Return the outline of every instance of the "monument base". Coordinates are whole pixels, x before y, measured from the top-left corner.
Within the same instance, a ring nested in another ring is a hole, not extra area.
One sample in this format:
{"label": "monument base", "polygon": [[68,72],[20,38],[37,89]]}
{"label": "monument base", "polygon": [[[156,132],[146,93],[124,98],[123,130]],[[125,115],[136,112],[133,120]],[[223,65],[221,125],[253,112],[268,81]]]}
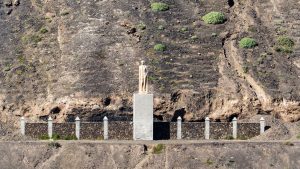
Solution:
{"label": "monument base", "polygon": [[133,140],[153,140],[153,94],[143,94],[137,93],[133,95]]}

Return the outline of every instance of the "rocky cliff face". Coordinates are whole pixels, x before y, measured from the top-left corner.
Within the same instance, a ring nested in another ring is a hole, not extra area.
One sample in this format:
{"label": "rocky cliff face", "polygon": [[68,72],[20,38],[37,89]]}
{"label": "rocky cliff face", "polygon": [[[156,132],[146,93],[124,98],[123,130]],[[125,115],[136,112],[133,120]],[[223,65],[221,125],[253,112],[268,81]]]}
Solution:
{"label": "rocky cliff face", "polygon": [[[85,120],[101,120],[103,116],[108,115],[116,119],[127,119],[132,113],[132,94],[137,90],[138,64],[144,59],[151,69],[151,89],[155,95],[155,119],[169,121],[176,115],[184,116],[185,121],[201,121],[207,115],[216,120],[229,120],[234,116],[245,118],[258,114],[272,114],[287,121],[296,121],[300,119],[300,38],[299,3],[295,0],[279,1],[267,0],[261,1],[247,0],[242,2],[220,0],[202,1],[163,0],[169,5],[169,10],[161,12],[153,12],[150,6],[152,1],[124,0],[120,1],[108,0],[60,0],[56,1],[26,0],[1,0],[0,5],[0,66],[0,100],[2,121],[7,121],[23,115],[32,121],[46,119],[50,114],[58,121],[71,121],[78,115]],[[274,46],[278,35],[285,35],[291,37],[295,43],[292,53],[275,52]],[[204,23],[200,17],[211,11],[219,11],[224,13],[227,19],[224,24],[210,25]],[[238,47],[238,40],[247,36],[255,38],[259,45],[253,49],[242,49]],[[159,43],[166,45],[166,50],[161,52],[154,51],[153,46]]]}

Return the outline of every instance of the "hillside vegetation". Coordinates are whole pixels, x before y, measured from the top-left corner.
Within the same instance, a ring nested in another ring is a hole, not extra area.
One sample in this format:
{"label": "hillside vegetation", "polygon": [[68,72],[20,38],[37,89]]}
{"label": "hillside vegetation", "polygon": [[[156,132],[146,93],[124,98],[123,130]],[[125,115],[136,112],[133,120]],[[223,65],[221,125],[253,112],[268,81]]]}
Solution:
{"label": "hillside vegetation", "polygon": [[[145,60],[150,69],[151,90],[155,95],[155,118],[159,120],[170,121],[174,114],[181,115],[185,121],[201,121],[207,116],[217,121],[229,121],[234,116],[246,118],[259,114],[271,114],[286,121],[299,121],[300,115],[300,5],[297,0],[258,1],[250,0],[238,1],[216,0],[205,1],[195,0],[171,0],[155,1],[123,0],[119,1],[107,0],[47,0],[6,0],[0,2],[0,85],[0,98],[1,120],[5,122],[12,120],[17,122],[20,116],[25,116],[30,121],[45,120],[50,115],[57,121],[73,121],[78,114],[83,120],[100,121],[106,114],[111,118],[132,116],[132,94],[138,89],[138,65],[141,60]],[[246,37],[252,38],[256,43],[248,41],[242,47],[240,41]]]}

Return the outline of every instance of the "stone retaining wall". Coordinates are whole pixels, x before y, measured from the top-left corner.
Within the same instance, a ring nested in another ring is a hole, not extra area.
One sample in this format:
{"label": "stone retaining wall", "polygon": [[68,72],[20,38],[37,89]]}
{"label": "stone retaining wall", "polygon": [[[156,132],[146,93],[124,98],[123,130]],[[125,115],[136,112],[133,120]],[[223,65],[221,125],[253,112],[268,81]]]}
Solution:
{"label": "stone retaining wall", "polygon": [[[81,130],[80,131],[80,135],[81,139],[103,139],[103,131],[104,133],[103,127],[103,123],[81,123],[80,126]],[[74,130],[75,132],[75,127]]]}
{"label": "stone retaining wall", "polygon": [[[132,140],[133,136],[133,125],[131,121],[108,121],[108,133],[109,139],[116,140]],[[154,122],[154,140],[160,140],[177,139],[177,122]],[[204,139],[204,134],[205,126],[204,122],[182,122],[182,139],[191,140],[195,140]],[[82,122],[80,125],[80,139],[103,139],[103,135],[104,131],[102,122]],[[210,122],[210,139],[228,139],[232,137],[232,123],[214,122]],[[260,123],[238,123],[237,131],[238,135],[238,138],[243,139],[250,138],[259,135],[260,131]],[[46,123],[26,123],[25,134],[34,138],[38,138],[43,135],[47,135],[48,128]],[[53,134],[57,134],[61,136],[62,139],[65,136],[75,135],[75,123],[53,123]]]}
{"label": "stone retaining wall", "polygon": [[48,124],[46,123],[26,123],[25,128],[25,135],[27,135],[34,138],[38,138],[42,136],[43,135],[47,135],[48,133]]}

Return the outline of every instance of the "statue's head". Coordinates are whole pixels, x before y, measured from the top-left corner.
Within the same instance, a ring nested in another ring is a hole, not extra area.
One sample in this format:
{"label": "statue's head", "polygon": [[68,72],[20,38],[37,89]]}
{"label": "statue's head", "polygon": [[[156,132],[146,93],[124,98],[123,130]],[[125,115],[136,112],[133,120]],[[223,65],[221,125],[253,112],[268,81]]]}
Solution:
{"label": "statue's head", "polygon": [[143,59],[141,62],[141,65],[144,65],[145,61]]}

